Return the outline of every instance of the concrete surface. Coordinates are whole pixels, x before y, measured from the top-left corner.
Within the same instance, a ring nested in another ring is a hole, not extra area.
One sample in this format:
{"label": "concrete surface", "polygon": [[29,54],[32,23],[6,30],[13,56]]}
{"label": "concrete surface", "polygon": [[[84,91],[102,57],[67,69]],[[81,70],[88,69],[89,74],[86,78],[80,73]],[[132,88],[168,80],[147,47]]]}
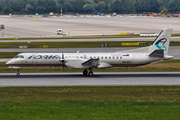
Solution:
{"label": "concrete surface", "polygon": [[15,73],[0,73],[0,85],[1,87],[10,86],[112,86],[133,85],[180,85],[180,79],[179,81],[180,76],[180,72],[127,72],[99,73],[94,72],[95,75],[92,77],[87,76],[83,76],[82,73],[21,73],[21,77],[17,77]]}
{"label": "concrete surface", "polygon": [[[133,16],[125,17],[57,17],[45,18],[47,17],[42,18],[22,17],[15,17],[1,16],[1,24],[5,24],[4,37],[57,37],[56,32],[59,28],[64,30],[66,34],[71,36],[86,35],[107,35],[118,34],[121,32],[145,33],[160,33],[160,31],[164,28],[168,27],[173,28],[173,33],[180,33],[180,18],[173,18],[151,17],[137,17]],[[0,34],[1,36],[1,31]]]}

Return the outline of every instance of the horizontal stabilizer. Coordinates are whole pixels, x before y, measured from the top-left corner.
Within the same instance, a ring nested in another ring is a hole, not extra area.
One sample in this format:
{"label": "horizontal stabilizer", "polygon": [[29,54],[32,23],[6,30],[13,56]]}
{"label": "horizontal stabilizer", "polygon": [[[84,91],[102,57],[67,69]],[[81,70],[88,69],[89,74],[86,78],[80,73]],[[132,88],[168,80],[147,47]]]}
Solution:
{"label": "horizontal stabilizer", "polygon": [[90,59],[83,63],[81,64],[83,65],[87,65],[98,66],[99,60],[99,58],[95,59]]}
{"label": "horizontal stabilizer", "polygon": [[164,56],[164,50],[160,49],[159,49],[157,50],[156,50],[149,55],[149,57],[159,57],[163,58]]}

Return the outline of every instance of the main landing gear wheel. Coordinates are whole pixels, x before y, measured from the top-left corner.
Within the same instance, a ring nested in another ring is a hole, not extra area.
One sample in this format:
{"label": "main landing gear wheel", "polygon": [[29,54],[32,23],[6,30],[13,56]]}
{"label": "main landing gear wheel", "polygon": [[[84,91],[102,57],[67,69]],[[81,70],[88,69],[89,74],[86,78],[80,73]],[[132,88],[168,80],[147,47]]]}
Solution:
{"label": "main landing gear wheel", "polygon": [[93,76],[93,72],[91,70],[88,75],[91,77]]}
{"label": "main landing gear wheel", "polygon": [[86,69],[83,71],[83,74],[84,76],[88,76],[92,77],[94,75],[92,71],[92,70],[91,68],[89,73]]}
{"label": "main landing gear wheel", "polygon": [[83,71],[83,75],[86,76],[88,75],[88,71],[86,69]]}
{"label": "main landing gear wheel", "polygon": [[87,74],[91,77],[94,75],[91,68],[90,67],[90,72]]}
{"label": "main landing gear wheel", "polygon": [[20,72],[19,74],[20,69],[18,68],[17,72],[17,76],[20,76]]}

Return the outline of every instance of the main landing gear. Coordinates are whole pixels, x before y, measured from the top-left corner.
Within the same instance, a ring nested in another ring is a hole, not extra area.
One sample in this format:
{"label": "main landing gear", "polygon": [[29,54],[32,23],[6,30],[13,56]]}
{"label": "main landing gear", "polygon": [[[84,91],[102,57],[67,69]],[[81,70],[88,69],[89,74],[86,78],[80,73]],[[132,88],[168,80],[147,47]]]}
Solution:
{"label": "main landing gear", "polygon": [[92,77],[94,75],[92,71],[92,70],[91,68],[89,73],[86,69],[83,71],[83,74],[84,76],[88,76]]}
{"label": "main landing gear", "polygon": [[20,76],[20,72],[19,74],[20,69],[18,67],[17,72],[17,76]]}

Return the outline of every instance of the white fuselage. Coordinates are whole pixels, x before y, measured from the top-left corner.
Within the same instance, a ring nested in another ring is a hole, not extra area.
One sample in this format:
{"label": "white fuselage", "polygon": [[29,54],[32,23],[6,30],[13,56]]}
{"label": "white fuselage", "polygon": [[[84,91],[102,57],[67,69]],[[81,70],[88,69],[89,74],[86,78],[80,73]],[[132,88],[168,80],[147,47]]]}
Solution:
{"label": "white fuselage", "polygon": [[[151,63],[157,61],[163,60],[163,58],[157,57],[149,57],[149,54],[147,53],[63,53],[64,55],[65,64],[68,68],[81,69],[85,69],[92,68],[92,66],[90,65],[82,65],[82,63],[90,59],[99,59],[98,65],[97,68],[101,68],[118,67],[130,67],[139,66]],[[7,66],[16,67],[58,67],[63,65],[61,61],[62,57],[62,53],[20,53],[22,54],[18,54],[19,57],[16,57],[12,59],[6,63]]]}

